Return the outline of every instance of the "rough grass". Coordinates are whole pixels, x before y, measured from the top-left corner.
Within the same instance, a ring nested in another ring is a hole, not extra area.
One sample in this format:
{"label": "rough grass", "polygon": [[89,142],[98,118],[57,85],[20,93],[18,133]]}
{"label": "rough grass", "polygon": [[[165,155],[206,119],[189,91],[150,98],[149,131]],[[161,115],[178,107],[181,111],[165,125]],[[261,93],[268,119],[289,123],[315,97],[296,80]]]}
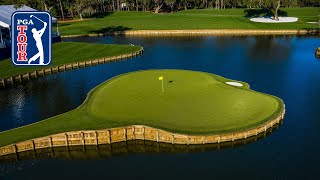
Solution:
{"label": "rough grass", "polygon": [[[125,45],[114,45],[98,44],[86,43],[66,42],[57,43],[52,45],[52,61],[50,65],[45,67],[45,68],[54,66],[67,64],[70,63],[86,61],[104,57],[115,56],[123,54],[126,54],[137,51],[142,47],[137,46]],[[43,68],[38,66],[27,67],[25,66],[21,67],[13,65],[10,59],[5,59],[7,60],[0,61],[0,78],[8,77],[22,73],[26,73]]]}
{"label": "rough grass", "polygon": [[[242,81],[245,87],[235,87],[224,84],[228,81],[233,81],[212,74],[200,72],[180,70],[150,70],[148,71],[140,71],[121,75],[103,83],[91,91],[86,100],[81,106],[74,110],[45,120],[37,123],[0,133],[0,146],[34,138],[67,131],[102,129],[136,124],[146,125],[178,133],[193,134],[215,134],[219,133],[232,132],[254,127],[280,114],[283,107],[283,102],[279,99],[275,97],[250,90],[248,85]],[[159,76],[164,76],[165,93],[161,92],[161,83],[158,79]]]}
{"label": "rough grass", "polygon": [[189,10],[176,13],[162,14],[155,14],[148,12],[119,12],[109,13],[103,17],[80,22],[69,23],[71,22],[64,23],[60,23],[60,30],[63,35],[74,35],[85,34],[104,33],[117,31],[134,30],[172,30],[195,29],[268,29],[272,30],[285,29],[315,29],[319,26],[315,24],[308,24],[307,22],[312,21],[314,22],[318,20],[318,16],[320,13],[320,8],[307,7],[309,8],[283,8],[280,10],[289,16],[299,17],[299,21],[292,23],[286,23],[268,24],[251,22],[245,15],[245,9],[204,10]]}

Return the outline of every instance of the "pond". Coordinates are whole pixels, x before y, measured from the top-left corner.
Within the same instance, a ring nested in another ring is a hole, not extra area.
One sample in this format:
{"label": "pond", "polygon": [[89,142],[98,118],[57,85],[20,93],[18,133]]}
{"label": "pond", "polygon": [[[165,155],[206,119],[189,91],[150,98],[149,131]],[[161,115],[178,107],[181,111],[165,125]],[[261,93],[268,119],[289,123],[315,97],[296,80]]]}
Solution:
{"label": "pond", "polygon": [[115,155],[103,156],[105,149],[84,151],[87,157],[90,152],[95,152],[97,158],[64,158],[60,156],[53,158],[49,156],[42,158],[37,158],[37,152],[33,157],[25,160],[0,162],[0,179],[31,179],[42,177],[48,179],[66,178],[75,179],[102,177],[125,178],[165,179],[174,178],[192,179],[199,178],[264,178],[268,179],[276,177],[302,178],[306,176],[314,178],[318,176],[320,144],[318,143],[320,123],[319,119],[320,115],[319,107],[320,93],[320,60],[315,58],[314,51],[319,45],[320,37],[304,36],[252,36],[234,37],[224,36],[216,37],[212,36],[170,37],[142,37],[107,36],[103,37],[84,37],[64,39],[64,41],[76,41],[98,43],[134,44],[141,45],[145,48],[145,53],[138,58],[75,70],[47,76],[10,88],[0,90],[0,132],[25,125],[74,109],[82,103],[91,89],[110,78],[123,73],[140,70],[151,69],[184,69],[208,72],[232,79],[248,82],[252,89],[277,96],[284,100],[287,110],[285,120],[279,128],[269,135],[256,141],[226,148],[210,148],[203,151],[198,148],[173,152],[167,149],[156,148],[150,151],[138,151],[151,147],[146,145],[135,147],[135,151],[130,151],[128,146]]}

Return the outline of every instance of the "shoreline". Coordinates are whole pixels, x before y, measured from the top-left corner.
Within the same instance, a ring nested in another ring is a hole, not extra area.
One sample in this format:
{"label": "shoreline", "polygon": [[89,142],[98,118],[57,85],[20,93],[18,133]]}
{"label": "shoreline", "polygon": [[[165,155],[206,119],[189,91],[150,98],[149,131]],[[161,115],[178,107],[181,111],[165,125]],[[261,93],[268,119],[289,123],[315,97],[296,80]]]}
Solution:
{"label": "shoreline", "polygon": [[191,30],[136,30],[120,31],[105,33],[86,34],[72,35],[62,35],[61,38],[83,37],[87,36],[92,37],[96,36],[117,35],[140,36],[168,36],[191,35],[200,35],[204,36],[211,35],[217,35],[226,36],[233,35],[237,36],[258,35],[320,35],[320,29],[313,29],[307,30],[309,29],[295,30],[253,30],[247,29],[249,30],[243,29],[199,29],[201,30],[193,29],[195,30],[189,29]]}
{"label": "shoreline", "polygon": [[278,131],[283,122],[283,120],[281,123],[276,125],[269,129],[265,132],[261,133],[256,136],[249,137],[246,139],[241,139],[229,142],[225,142],[212,144],[201,144],[191,145],[173,144],[144,140],[129,140],[124,142],[120,142],[111,144],[87,145],[71,146],[44,148],[35,150],[31,150],[20,152],[16,154],[9,154],[0,156],[0,163],[37,159],[41,160],[42,158],[49,159],[60,158],[68,160],[83,160],[87,158],[85,157],[90,157],[90,160],[95,159],[108,158],[113,156],[117,156],[123,154],[123,152],[130,153],[187,153],[215,151],[216,150],[234,148],[244,145],[251,144],[261,140],[269,136],[274,132]]}
{"label": "shoreline", "polygon": [[158,143],[181,144],[186,145],[223,143],[224,142],[232,142],[236,140],[245,139],[252,137],[264,132],[278,124],[279,124],[283,121],[285,113],[285,106],[282,111],[274,118],[257,126],[257,127],[230,133],[226,133],[210,135],[191,135],[175,133],[143,125],[135,125],[99,130],[90,130],[66,132],[42,137],[0,147],[0,156],[11,154],[15,154],[26,151],[46,148],[61,147],[93,145],[109,144],[134,140],[142,140],[153,141]]}
{"label": "shoreline", "polygon": [[0,79],[0,89],[9,86],[11,86],[17,83],[22,83],[22,82],[27,80],[28,81],[32,79],[36,79],[40,76],[43,76],[56,73],[63,72],[75,69],[84,68],[90,66],[98,65],[116,61],[127,59],[134,57],[136,57],[142,55],[144,51],[144,50],[143,46],[138,51],[127,54],[124,54],[116,56],[112,56],[103,58],[99,58],[94,60],[90,60],[86,61],[67,64],[52,67],[44,69],[41,69],[26,73],[18,74],[12,76],[1,78]]}

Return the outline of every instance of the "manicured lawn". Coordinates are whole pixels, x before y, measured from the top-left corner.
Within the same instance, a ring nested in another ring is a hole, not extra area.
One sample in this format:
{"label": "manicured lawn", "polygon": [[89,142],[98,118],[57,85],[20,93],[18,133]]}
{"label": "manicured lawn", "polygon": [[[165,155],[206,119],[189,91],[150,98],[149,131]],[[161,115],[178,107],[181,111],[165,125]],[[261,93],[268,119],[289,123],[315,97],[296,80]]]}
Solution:
{"label": "manicured lawn", "polygon": [[[137,46],[125,45],[112,45],[100,44],[84,43],[66,42],[57,43],[52,45],[52,62],[49,66],[55,66],[60,65],[76,62],[80,62],[104,57],[115,56],[123,54],[126,54],[137,51],[142,47]],[[0,61],[0,78],[6,77],[22,73],[26,73],[43,68],[43,67],[39,67],[35,66],[29,67],[24,66],[22,67],[14,66],[9,58],[6,60]],[[46,69],[48,66],[45,66]]]}
{"label": "manicured lawn", "polygon": [[[150,70],[148,71],[139,71],[118,76],[101,84],[90,92],[87,99],[81,106],[74,110],[45,120],[37,123],[0,133],[0,146],[29,139],[67,131],[84,130],[95,130],[130,125],[145,125],[167,130],[172,132],[190,134],[213,134],[236,131],[254,127],[280,114],[283,108],[283,102],[279,99],[273,96],[260,93],[250,90],[248,84],[241,82],[244,86],[242,87],[236,87],[224,84],[225,82],[232,81],[209,73],[180,70]],[[161,83],[158,79],[159,76],[164,76],[164,86],[165,92],[163,93],[161,89]]]}
{"label": "manicured lawn", "polygon": [[193,10],[181,11],[176,13],[162,14],[155,14],[147,12],[115,12],[102,18],[93,19],[80,22],[76,22],[72,23],[68,22],[64,23],[60,22],[60,30],[63,35],[90,34],[127,30],[170,30],[193,29],[305,29],[307,28],[314,29],[319,27],[315,24],[308,24],[307,22],[312,21],[314,22],[318,20],[318,16],[320,13],[320,8],[308,7],[310,8],[282,8],[281,11],[285,12],[289,16],[297,17],[299,18],[298,22],[290,23],[270,24],[250,22],[249,18],[245,17],[245,9],[235,9],[213,10],[212,9],[206,10]]}

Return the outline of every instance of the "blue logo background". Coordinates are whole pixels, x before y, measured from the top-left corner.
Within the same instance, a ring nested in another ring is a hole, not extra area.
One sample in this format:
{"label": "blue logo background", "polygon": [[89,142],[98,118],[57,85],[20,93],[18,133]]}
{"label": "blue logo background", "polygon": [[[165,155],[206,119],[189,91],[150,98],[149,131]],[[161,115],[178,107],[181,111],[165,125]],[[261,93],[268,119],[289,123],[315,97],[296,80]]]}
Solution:
{"label": "blue logo background", "polygon": [[[12,37],[12,60],[13,64],[18,65],[26,66],[45,65],[49,65],[51,62],[51,23],[52,19],[50,14],[48,12],[34,11],[22,12],[16,11],[12,16],[12,27],[11,31]],[[18,43],[18,37],[20,30],[17,29],[19,25],[27,26],[27,30],[25,30],[27,39],[26,54],[27,52],[27,61],[18,61],[18,50],[19,52]],[[43,49],[43,54],[44,58],[43,60],[43,64],[40,64],[40,58],[37,58],[29,64],[28,61],[35,55],[39,52],[36,41],[33,36],[32,29],[36,29],[38,32],[45,27],[43,22],[47,22],[47,26],[41,37]],[[18,24],[19,19],[25,22],[24,23],[20,21],[20,24]]]}

